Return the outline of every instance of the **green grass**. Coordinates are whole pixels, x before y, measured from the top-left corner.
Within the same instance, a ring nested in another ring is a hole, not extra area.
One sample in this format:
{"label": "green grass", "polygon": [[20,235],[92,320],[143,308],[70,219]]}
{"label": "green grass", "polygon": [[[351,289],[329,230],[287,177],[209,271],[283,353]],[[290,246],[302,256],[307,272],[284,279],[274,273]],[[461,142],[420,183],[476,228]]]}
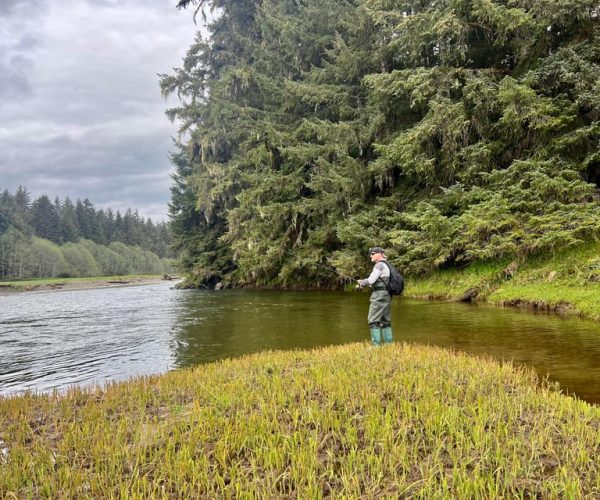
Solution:
{"label": "green grass", "polygon": [[120,276],[108,276],[86,277],[60,278],[43,278],[27,280],[5,281],[0,281],[0,286],[3,287],[9,288],[15,291],[24,291],[33,289],[39,286],[64,284],[85,282],[106,281],[124,281],[138,279],[157,279],[163,276],[161,275],[122,275]]}
{"label": "green grass", "polygon": [[406,296],[457,300],[461,300],[468,290],[477,289],[476,301],[483,301],[499,305],[514,305],[537,308],[542,310],[564,312],[600,319],[600,242],[590,242],[582,245],[549,255],[532,257],[526,260],[515,261],[483,262],[476,263],[462,270],[450,270],[442,271],[423,279],[408,280]]}
{"label": "green grass", "polygon": [[0,498],[280,498],[284,497],[389,498],[565,498],[600,497],[600,463],[597,459],[600,443],[600,408],[559,394],[555,386],[540,384],[532,371],[434,348],[399,344],[371,350],[364,343],[306,351],[264,353],[127,382],[89,391],[74,388],[64,395],[28,395],[0,400],[0,455]]}

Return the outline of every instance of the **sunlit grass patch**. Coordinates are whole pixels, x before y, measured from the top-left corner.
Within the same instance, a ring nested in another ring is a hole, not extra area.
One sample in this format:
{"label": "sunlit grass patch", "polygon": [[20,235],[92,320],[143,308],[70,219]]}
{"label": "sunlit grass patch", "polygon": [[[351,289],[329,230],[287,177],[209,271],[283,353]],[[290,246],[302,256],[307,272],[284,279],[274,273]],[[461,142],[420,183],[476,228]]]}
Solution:
{"label": "sunlit grass patch", "polygon": [[600,409],[560,394],[555,387],[540,385],[532,371],[434,348],[398,344],[370,350],[365,343],[307,351],[265,353],[108,386],[105,390],[71,390],[67,395],[11,397],[0,401],[0,441],[7,452],[0,457],[0,496],[70,498],[90,497],[267,498],[291,496],[305,498],[398,496],[479,498],[526,497],[574,498],[600,495],[600,472],[597,457],[600,445]]}
{"label": "sunlit grass patch", "polygon": [[500,305],[515,305],[535,308],[541,310],[564,312],[600,319],[600,242],[593,241],[553,253],[530,257],[526,260],[477,262],[461,270],[451,269],[438,272],[421,279],[412,279],[408,277],[406,296],[458,300],[465,299],[488,302]]}
{"label": "sunlit grass patch", "polygon": [[565,313],[578,314],[595,319],[600,319],[600,284],[590,284],[584,287],[578,286],[572,286],[562,283],[535,283],[528,285],[514,285],[507,287],[503,287],[493,292],[488,299],[491,303],[502,305],[513,305],[531,307],[541,310]]}
{"label": "sunlit grass patch", "polygon": [[487,262],[477,262],[462,270],[450,269],[438,271],[429,276],[419,279],[408,276],[406,295],[411,297],[432,298],[440,298],[454,300],[459,300],[467,291],[475,288],[479,289],[479,296],[483,296],[491,291],[497,277],[509,262]]}

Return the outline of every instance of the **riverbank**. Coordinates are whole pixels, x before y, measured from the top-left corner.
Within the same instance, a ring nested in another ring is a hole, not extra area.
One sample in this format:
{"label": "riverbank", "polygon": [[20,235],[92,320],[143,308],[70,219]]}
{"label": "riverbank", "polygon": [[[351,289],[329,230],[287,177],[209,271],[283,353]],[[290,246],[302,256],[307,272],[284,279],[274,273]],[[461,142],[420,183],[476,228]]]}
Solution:
{"label": "riverbank", "polygon": [[33,291],[70,290],[139,285],[156,283],[165,279],[176,280],[179,278],[168,275],[168,279],[163,275],[127,275],[125,276],[93,277],[79,278],[63,278],[39,279],[22,281],[0,282],[0,295],[9,293]]}
{"label": "riverbank", "polygon": [[484,498],[507,497],[579,498],[600,496],[600,466],[596,460],[600,422],[600,408],[557,393],[556,388],[539,384],[533,372],[436,348],[397,344],[373,350],[364,343],[306,351],[269,352],[111,385],[104,390],[71,389],[66,395],[28,395],[0,400],[0,497],[121,497],[228,498],[241,495],[258,498],[344,496],[353,498],[382,496]]}
{"label": "riverbank", "polygon": [[475,263],[462,270],[445,270],[423,279],[408,279],[406,296],[416,298],[436,299],[460,301],[485,302],[501,306],[517,306],[543,311],[577,315],[600,320],[600,242],[592,242],[545,256],[539,256],[521,260],[509,260]]}

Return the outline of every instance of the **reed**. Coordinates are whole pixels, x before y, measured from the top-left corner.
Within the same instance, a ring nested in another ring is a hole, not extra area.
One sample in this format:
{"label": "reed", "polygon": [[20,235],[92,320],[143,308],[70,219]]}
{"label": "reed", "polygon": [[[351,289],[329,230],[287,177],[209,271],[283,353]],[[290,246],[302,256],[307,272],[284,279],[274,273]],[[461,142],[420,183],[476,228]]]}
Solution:
{"label": "reed", "polygon": [[556,386],[538,381],[533,371],[435,348],[398,344],[372,350],[364,343],[306,351],[269,352],[87,390],[74,387],[63,394],[18,396],[0,399],[0,498],[192,498],[357,497],[558,498],[600,497],[600,409],[562,394]]}

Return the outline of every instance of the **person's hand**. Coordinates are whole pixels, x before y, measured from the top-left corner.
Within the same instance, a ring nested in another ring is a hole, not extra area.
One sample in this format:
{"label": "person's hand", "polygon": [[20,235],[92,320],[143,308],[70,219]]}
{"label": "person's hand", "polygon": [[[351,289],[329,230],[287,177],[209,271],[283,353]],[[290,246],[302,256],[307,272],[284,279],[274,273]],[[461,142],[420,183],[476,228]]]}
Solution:
{"label": "person's hand", "polygon": [[355,287],[356,290],[361,290],[363,288],[360,282],[360,281],[355,282],[357,283]]}

